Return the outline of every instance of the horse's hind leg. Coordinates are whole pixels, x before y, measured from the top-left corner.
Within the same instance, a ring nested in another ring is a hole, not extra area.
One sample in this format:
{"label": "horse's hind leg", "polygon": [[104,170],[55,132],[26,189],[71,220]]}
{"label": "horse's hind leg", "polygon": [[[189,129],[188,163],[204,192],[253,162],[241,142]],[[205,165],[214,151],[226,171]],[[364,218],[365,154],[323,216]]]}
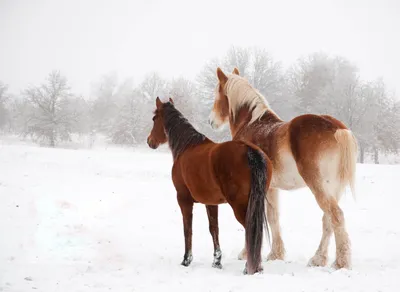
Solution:
{"label": "horse's hind leg", "polygon": [[239,252],[238,259],[241,260],[247,260],[247,252],[245,244],[244,245],[244,246],[240,253]]}
{"label": "horse's hind leg", "polygon": [[[299,167],[300,172],[313,193],[318,204],[324,213],[323,220],[323,231],[320,244],[314,256],[309,260],[309,265],[316,266],[326,266],[328,258],[328,248],[331,235],[334,233],[336,246],[336,260],[334,264],[335,268],[351,268],[351,243],[345,225],[345,220],[343,212],[339,206],[338,201],[344,188],[338,178],[336,169],[334,156],[322,160],[319,165],[305,164]],[[315,177],[317,173],[319,176]]]}
{"label": "horse's hind leg", "polygon": [[[230,203],[231,206],[234,212],[234,214],[238,222],[245,228],[246,217],[247,207],[245,204],[235,203]],[[261,272],[263,271],[263,267],[261,266],[259,266],[257,270],[257,272]],[[247,274],[247,261],[243,273],[246,274]],[[247,259],[246,243],[245,241],[245,246],[243,250],[245,251],[246,259]]]}
{"label": "horse's hind leg", "polygon": [[326,213],[325,212],[322,219],[323,225],[323,231],[321,241],[319,246],[315,254],[310,260],[308,264],[310,266],[326,266],[328,259],[328,249],[331,236],[333,232],[330,216]]}
{"label": "horse's hind leg", "polygon": [[317,201],[324,213],[323,224],[324,229],[320,245],[315,255],[311,260],[310,264],[315,265],[317,264],[326,265],[327,261],[327,257],[329,240],[333,230],[335,236],[336,248],[336,259],[333,265],[333,267],[337,269],[342,268],[351,268],[351,245],[349,237],[345,227],[345,221],[343,212],[339,206],[335,197],[325,195],[324,193],[319,193],[316,195]]}
{"label": "horse's hind leg", "polygon": [[206,205],[206,208],[209,221],[209,230],[211,234],[213,240],[214,250],[214,260],[212,266],[213,267],[221,269],[222,267],[221,261],[222,257],[222,253],[220,247],[219,240],[219,236],[218,215],[218,206]]}
{"label": "horse's hind leg", "polygon": [[[234,204],[232,203],[230,204],[234,212],[234,214],[238,222],[245,228],[245,221],[247,208],[238,204]],[[247,256],[246,241],[245,242],[244,247],[242,251],[241,251],[239,255],[239,259],[243,260],[247,260]],[[247,262],[246,265],[244,272],[246,275],[247,271]]]}
{"label": "horse's hind leg", "polygon": [[[278,189],[270,188],[267,193],[268,199],[269,204],[266,204],[267,218],[271,228],[272,236],[272,248],[266,260],[284,260],[285,254],[284,244],[282,240],[280,228],[279,217],[279,206]],[[237,257],[241,260],[247,260],[247,254],[246,247],[244,247]]]}
{"label": "horse's hind leg", "polygon": [[278,189],[270,188],[267,193],[268,203],[266,204],[267,218],[271,228],[272,234],[272,248],[266,260],[284,260],[285,253],[284,244],[281,237],[279,218],[279,206]]}
{"label": "horse's hind leg", "polygon": [[185,251],[184,258],[181,264],[181,265],[185,266],[189,266],[191,263],[193,258],[192,253],[192,228],[193,206],[193,201],[191,197],[185,196],[180,196],[178,193],[178,203],[181,209],[182,214],[183,218],[184,231],[185,243]]}

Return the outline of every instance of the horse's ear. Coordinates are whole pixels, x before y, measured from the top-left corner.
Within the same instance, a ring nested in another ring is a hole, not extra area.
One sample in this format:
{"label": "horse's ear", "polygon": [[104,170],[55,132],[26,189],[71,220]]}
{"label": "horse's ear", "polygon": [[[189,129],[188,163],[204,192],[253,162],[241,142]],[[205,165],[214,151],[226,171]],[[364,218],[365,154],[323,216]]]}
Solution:
{"label": "horse's ear", "polygon": [[172,98],[169,98],[170,103],[174,104],[174,102]]}
{"label": "horse's ear", "polygon": [[232,73],[232,74],[239,75],[240,75],[239,71],[237,67],[235,67]]}
{"label": "horse's ear", "polygon": [[227,82],[228,78],[225,74],[221,69],[219,66],[217,69],[217,76],[219,80],[219,81],[221,84],[225,84]]}
{"label": "horse's ear", "polygon": [[162,105],[162,103],[159,97],[157,95],[156,102],[156,106],[158,110]]}

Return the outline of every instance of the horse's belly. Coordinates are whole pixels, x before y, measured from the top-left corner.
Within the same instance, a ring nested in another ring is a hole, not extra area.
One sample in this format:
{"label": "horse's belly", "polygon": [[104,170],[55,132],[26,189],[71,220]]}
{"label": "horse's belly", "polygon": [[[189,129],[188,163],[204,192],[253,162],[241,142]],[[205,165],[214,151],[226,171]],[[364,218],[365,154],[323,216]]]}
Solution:
{"label": "horse's belly", "polygon": [[202,172],[201,166],[195,171],[191,172],[187,172],[185,176],[185,182],[190,192],[192,197],[195,201],[203,204],[214,205],[220,204],[226,202],[225,198],[220,188],[215,179],[210,173]]}
{"label": "horse's belly", "polygon": [[298,170],[296,162],[293,157],[290,153],[283,153],[279,158],[278,163],[276,163],[276,169],[273,170],[271,185],[271,187],[286,190],[293,190],[301,188],[307,186],[304,180],[300,174]]}
{"label": "horse's belly", "polygon": [[193,199],[197,202],[200,203],[208,205],[216,205],[224,203],[226,203],[226,200],[222,193],[221,193],[219,189],[208,189],[200,188],[202,189],[192,188],[190,191]]}

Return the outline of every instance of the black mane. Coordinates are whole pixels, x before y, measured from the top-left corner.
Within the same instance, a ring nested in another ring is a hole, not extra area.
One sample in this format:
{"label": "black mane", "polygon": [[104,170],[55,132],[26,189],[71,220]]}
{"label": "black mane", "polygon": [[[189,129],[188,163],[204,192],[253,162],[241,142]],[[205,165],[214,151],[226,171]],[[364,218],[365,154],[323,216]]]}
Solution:
{"label": "black mane", "polygon": [[163,104],[164,120],[164,125],[165,131],[168,137],[168,141],[174,160],[183,152],[190,147],[201,144],[207,139],[206,136],[198,132],[182,114],[181,112],[176,109],[172,103],[168,102],[168,103]]}

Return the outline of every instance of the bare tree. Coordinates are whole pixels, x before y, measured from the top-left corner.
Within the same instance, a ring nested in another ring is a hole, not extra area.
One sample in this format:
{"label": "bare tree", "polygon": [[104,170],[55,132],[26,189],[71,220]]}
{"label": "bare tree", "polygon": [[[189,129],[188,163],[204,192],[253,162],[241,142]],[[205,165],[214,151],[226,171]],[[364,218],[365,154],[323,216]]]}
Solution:
{"label": "bare tree", "polygon": [[282,91],[283,82],[284,82],[281,63],[275,62],[270,54],[266,50],[262,49],[255,48],[253,52],[253,68],[250,76],[250,80],[253,86],[259,90],[260,92],[268,97],[268,99],[274,98],[274,100],[281,95]]}
{"label": "bare tree", "polygon": [[145,94],[148,99],[155,100],[156,97],[165,95],[167,91],[167,83],[158,73],[154,72],[147,74],[145,78],[141,84],[140,85],[140,90]]}
{"label": "bare tree", "polygon": [[194,83],[186,79],[181,77],[181,78],[172,79],[172,80],[168,85],[168,96],[173,98],[175,104],[178,109],[189,119],[192,124],[196,124],[200,117],[201,111],[199,111],[200,107],[199,108],[200,98],[196,98],[196,88]]}
{"label": "bare tree", "polygon": [[9,114],[6,103],[7,103],[8,98],[7,91],[7,86],[0,81],[0,130],[5,126],[8,120]]}
{"label": "bare tree", "polygon": [[36,139],[46,142],[53,148],[58,141],[69,140],[73,126],[78,120],[78,114],[75,108],[71,106],[72,95],[69,87],[67,83],[67,79],[57,71],[53,71],[49,75],[46,82],[40,86],[27,88],[24,92],[27,100],[32,107],[32,111],[29,112],[27,131],[25,134],[29,134]]}
{"label": "bare tree", "polygon": [[90,120],[91,118],[91,131],[96,130],[100,132],[106,133],[110,130],[110,126],[113,122],[118,112],[118,101],[116,95],[118,84],[118,79],[116,73],[110,73],[103,76],[99,82],[95,86],[94,92],[95,100],[92,102]]}
{"label": "bare tree", "polygon": [[153,72],[147,75],[141,84],[137,88],[133,88],[133,84],[131,80],[127,80],[115,89],[114,100],[116,101],[117,109],[114,117],[111,123],[110,122],[111,127],[107,133],[113,143],[123,145],[131,145],[144,143],[151,127],[151,117],[156,97],[165,95],[168,91],[167,86],[167,82],[158,74]]}
{"label": "bare tree", "polygon": [[[238,47],[232,46],[228,51],[225,57],[224,66],[225,68],[230,67],[232,68],[227,69],[232,71],[233,67],[237,67],[241,73],[242,75],[251,77],[250,76],[254,73],[252,72],[248,72],[251,70],[252,62],[252,53],[250,49],[248,48]],[[254,59],[253,62],[254,64]],[[214,71],[215,73],[215,68]]]}
{"label": "bare tree", "polygon": [[145,112],[145,106],[142,102],[146,100],[142,93],[137,89],[125,92],[122,96],[117,115],[108,134],[111,140],[114,144],[127,145],[132,145],[144,143],[144,135],[146,135],[144,129],[144,117],[147,113],[147,118],[150,119],[150,112]]}
{"label": "bare tree", "polygon": [[213,102],[214,98],[214,93],[216,85],[218,81],[216,74],[216,70],[218,66],[221,66],[221,62],[218,58],[214,58],[206,63],[201,71],[198,75],[196,79],[198,95],[206,106],[210,106]]}

